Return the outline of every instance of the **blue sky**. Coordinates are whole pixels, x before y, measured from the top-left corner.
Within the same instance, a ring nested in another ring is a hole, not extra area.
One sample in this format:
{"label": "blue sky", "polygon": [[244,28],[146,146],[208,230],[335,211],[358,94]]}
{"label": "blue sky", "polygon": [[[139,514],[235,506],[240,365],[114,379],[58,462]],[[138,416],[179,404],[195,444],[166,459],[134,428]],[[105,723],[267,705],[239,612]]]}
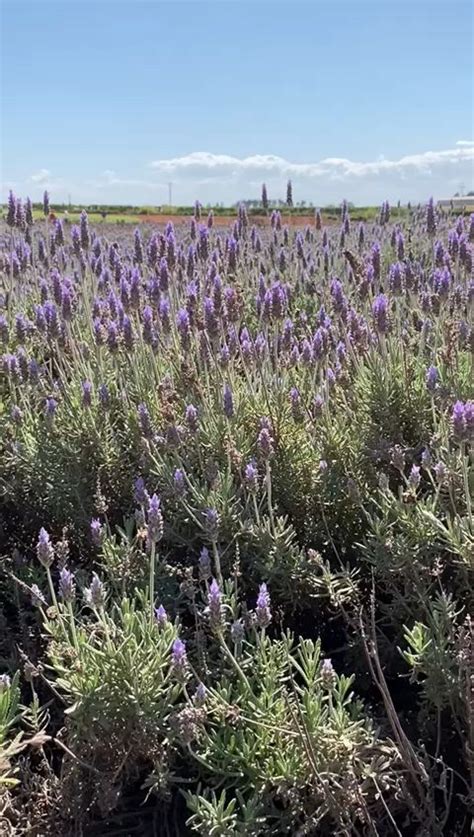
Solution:
{"label": "blue sky", "polygon": [[168,181],[173,183],[173,203],[234,201],[259,196],[261,181],[266,181],[270,197],[284,197],[286,179],[293,178],[294,198],[320,204],[348,198],[357,204],[445,196],[473,186],[473,4],[463,0],[419,0],[273,1],[158,2],[154,0],[0,0],[2,45],[2,198],[10,187],[37,200],[45,186],[59,202],[71,195],[73,202],[160,204],[167,201]]}

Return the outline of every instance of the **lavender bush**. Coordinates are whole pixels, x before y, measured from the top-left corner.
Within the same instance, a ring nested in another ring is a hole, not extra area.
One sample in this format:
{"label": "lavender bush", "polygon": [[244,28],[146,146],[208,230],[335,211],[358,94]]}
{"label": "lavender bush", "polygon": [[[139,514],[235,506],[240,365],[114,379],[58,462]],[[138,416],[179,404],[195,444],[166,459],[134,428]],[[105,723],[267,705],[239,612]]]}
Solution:
{"label": "lavender bush", "polygon": [[463,833],[474,798],[474,664],[472,635],[474,371],[473,219],[438,214],[432,202],[399,218],[385,202],[376,222],[355,227],[344,204],[339,225],[326,226],[319,212],[312,227],[291,231],[276,210],[257,228],[242,209],[226,233],[202,219],[199,204],[191,222],[133,231],[103,224],[99,236],[83,213],[77,228],[34,219],[13,194],[1,234],[0,377],[3,674],[21,685],[22,710],[7,718],[22,741],[20,758],[11,733],[0,740],[1,770],[14,771],[16,787],[0,784],[0,804],[19,833],[70,833],[125,813],[129,798],[180,834],[321,834]]}

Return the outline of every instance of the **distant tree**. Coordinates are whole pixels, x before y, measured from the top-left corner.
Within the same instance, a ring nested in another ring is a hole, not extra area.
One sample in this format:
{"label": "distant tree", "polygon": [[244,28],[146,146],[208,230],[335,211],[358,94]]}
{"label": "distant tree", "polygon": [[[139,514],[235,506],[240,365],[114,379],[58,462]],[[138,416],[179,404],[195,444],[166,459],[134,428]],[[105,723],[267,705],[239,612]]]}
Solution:
{"label": "distant tree", "polygon": [[262,185],[261,201],[263,209],[267,212],[269,204],[268,199],[266,184],[264,182]]}
{"label": "distant tree", "polygon": [[292,183],[289,179],[287,183],[286,201],[286,205],[289,207],[293,207]]}
{"label": "distant tree", "polygon": [[472,190],[467,192],[467,196],[471,197],[474,196],[474,190],[473,192]]}

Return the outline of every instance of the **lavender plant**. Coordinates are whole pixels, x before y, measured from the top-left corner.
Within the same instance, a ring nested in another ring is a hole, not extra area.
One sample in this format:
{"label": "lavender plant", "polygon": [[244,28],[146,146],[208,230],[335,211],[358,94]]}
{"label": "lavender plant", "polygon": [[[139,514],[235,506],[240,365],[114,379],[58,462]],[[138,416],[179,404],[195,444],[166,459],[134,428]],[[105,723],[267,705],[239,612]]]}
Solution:
{"label": "lavender plant", "polygon": [[[35,223],[30,204],[11,194],[0,238],[0,504],[3,566],[2,607],[16,614],[25,655],[49,666],[44,701],[53,700],[65,729],[58,771],[65,787],[104,773],[93,799],[111,811],[123,789],[143,779],[144,791],[165,806],[185,788],[193,830],[210,833],[291,833],[291,816],[303,834],[322,829],[365,834],[418,822],[417,805],[435,833],[464,828],[467,807],[473,799],[470,614],[472,610],[474,377],[472,220],[439,213],[433,202],[398,216],[385,202],[377,220],[357,228],[345,203],[335,227],[316,212],[313,226],[293,231],[278,210],[257,227],[241,206],[231,230],[203,221],[199,203],[190,222],[134,230],[103,224],[99,235],[83,212],[78,227],[49,221],[49,195],[44,198],[44,220]],[[355,672],[359,692],[376,687],[371,712],[351,696],[351,681],[341,671]],[[335,664],[318,665],[319,641]],[[6,635],[9,655],[18,640],[14,629]],[[80,799],[73,818],[88,818]]]}

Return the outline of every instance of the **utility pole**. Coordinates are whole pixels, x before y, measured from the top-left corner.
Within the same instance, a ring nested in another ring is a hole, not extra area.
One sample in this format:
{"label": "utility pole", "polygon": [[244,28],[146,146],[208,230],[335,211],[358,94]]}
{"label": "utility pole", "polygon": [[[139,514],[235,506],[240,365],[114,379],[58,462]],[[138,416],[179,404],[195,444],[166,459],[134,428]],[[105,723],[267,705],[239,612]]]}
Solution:
{"label": "utility pole", "polygon": [[169,182],[168,184],[169,196],[169,206],[172,206],[172,182]]}

